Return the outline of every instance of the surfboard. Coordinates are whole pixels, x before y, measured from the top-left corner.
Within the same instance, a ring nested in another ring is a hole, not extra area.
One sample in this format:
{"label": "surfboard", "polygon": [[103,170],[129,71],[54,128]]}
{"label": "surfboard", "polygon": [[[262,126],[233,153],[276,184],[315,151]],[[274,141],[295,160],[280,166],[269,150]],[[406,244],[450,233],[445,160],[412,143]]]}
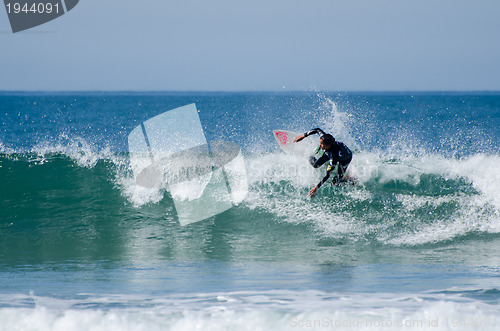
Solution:
{"label": "surfboard", "polygon": [[283,151],[288,154],[308,158],[315,153],[315,151],[319,143],[317,136],[315,137],[308,137],[297,143],[294,143],[294,139],[301,134],[286,130],[273,130],[273,134],[278,144]]}

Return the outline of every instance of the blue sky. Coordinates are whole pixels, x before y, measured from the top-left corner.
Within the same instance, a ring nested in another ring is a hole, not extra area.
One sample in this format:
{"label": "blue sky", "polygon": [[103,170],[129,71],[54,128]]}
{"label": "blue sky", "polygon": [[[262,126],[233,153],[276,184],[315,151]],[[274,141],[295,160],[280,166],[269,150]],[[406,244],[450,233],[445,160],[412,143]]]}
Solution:
{"label": "blue sky", "polygon": [[36,28],[12,34],[5,9],[0,10],[1,69],[0,74],[0,90],[189,90],[230,91],[263,90],[396,91],[403,90],[500,90],[500,0],[348,0],[278,1],[182,0],[177,1],[81,0],[73,10],[59,18]]}

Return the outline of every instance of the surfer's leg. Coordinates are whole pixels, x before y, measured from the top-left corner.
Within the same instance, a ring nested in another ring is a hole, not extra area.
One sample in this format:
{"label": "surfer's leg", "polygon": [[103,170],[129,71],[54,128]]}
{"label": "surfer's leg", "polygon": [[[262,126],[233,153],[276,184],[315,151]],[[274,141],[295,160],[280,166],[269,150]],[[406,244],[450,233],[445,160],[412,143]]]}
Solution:
{"label": "surfer's leg", "polygon": [[342,167],[338,161],[335,167],[334,174],[333,172],[332,184],[337,184],[341,181],[342,177],[339,173],[340,170],[338,170]]}
{"label": "surfer's leg", "polygon": [[350,154],[344,155],[346,156],[339,160],[338,173],[341,179],[342,178],[346,175],[347,169],[352,159],[352,153],[348,153]]}
{"label": "surfer's leg", "polygon": [[341,162],[337,162],[335,167],[333,175],[332,184],[336,184],[342,181],[345,174],[345,170],[346,168]]}

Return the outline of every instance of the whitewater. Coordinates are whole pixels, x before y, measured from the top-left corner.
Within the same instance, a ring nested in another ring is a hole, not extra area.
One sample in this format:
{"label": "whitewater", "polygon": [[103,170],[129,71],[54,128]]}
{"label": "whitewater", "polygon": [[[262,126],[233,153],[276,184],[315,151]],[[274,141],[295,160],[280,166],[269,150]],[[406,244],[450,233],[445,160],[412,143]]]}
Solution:
{"label": "whitewater", "polygon": [[[0,329],[4,330],[259,330],[409,330],[494,330],[499,328],[500,286],[500,93],[326,93],[308,92],[286,93],[42,93],[4,92],[0,94],[0,174],[2,181],[0,188]],[[127,137],[135,126],[160,113],[195,102],[207,141],[224,140],[241,145],[249,190],[244,200],[221,214],[187,226],[180,225],[171,193],[164,187],[149,189],[136,184],[128,152]],[[355,153],[348,173],[357,179],[357,185],[335,186],[326,183],[312,200],[306,194],[324,176],[323,169],[313,169],[306,160],[284,154],[275,143],[271,130],[280,129],[303,132],[318,126],[335,136]]]}

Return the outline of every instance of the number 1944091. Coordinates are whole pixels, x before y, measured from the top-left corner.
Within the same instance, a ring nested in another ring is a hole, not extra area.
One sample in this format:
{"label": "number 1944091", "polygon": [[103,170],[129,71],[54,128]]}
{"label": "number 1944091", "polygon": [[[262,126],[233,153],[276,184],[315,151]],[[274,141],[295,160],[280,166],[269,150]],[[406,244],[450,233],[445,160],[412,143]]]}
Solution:
{"label": "number 1944091", "polygon": [[47,13],[45,14],[59,13],[60,8],[59,3],[52,4],[51,2],[45,3],[42,2],[38,3],[34,3],[30,5],[26,3],[23,4],[16,2],[12,3],[7,3],[6,6],[8,14],[14,13],[15,14],[23,13],[26,14],[32,13],[33,14],[42,14]]}

